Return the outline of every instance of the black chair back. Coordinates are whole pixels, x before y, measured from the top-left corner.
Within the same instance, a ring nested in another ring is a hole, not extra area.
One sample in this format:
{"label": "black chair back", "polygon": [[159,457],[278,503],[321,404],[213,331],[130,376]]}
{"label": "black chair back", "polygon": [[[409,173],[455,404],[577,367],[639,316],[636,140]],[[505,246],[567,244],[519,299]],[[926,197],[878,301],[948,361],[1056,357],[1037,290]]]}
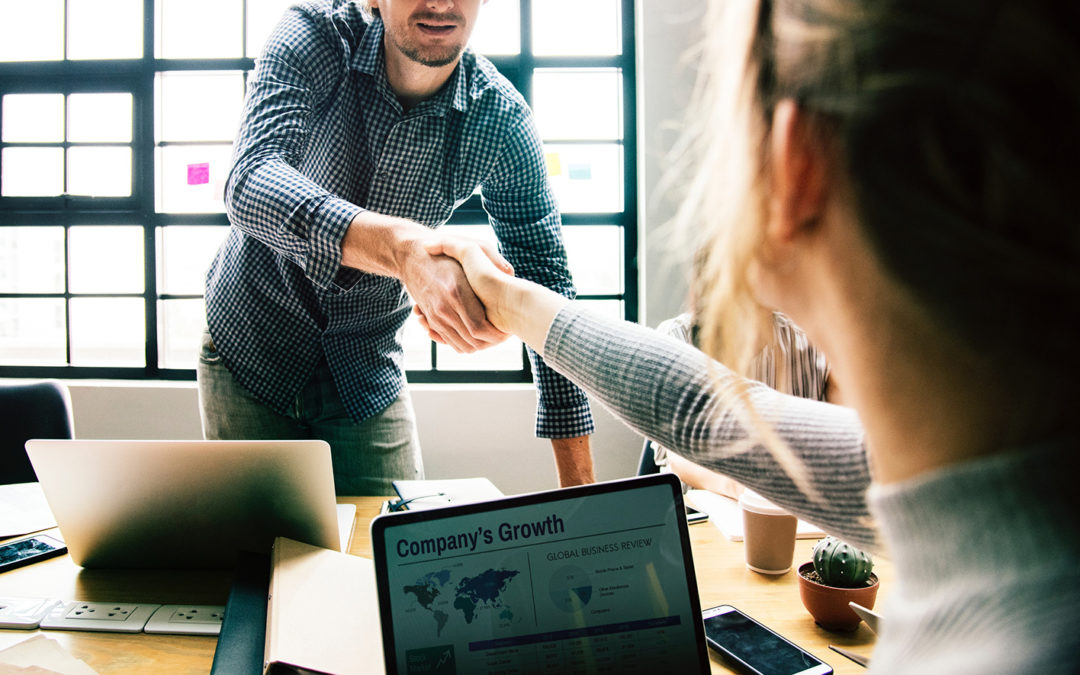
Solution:
{"label": "black chair back", "polygon": [[34,438],[73,438],[73,426],[69,393],[65,386],[56,381],[44,381],[27,384],[0,384],[0,484],[8,484],[38,481],[25,450],[25,441]]}

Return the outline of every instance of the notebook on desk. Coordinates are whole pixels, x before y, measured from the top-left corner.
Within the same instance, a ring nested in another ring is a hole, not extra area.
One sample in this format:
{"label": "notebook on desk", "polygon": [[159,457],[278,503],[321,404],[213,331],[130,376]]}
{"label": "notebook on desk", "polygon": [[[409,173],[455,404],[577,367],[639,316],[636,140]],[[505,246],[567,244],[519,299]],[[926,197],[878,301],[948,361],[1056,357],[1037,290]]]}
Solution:
{"label": "notebook on desk", "polygon": [[350,531],[355,507],[346,507],[347,526],[339,529],[329,445],[322,441],[176,441],[30,440],[25,446],[73,561],[87,568],[233,568],[239,551],[269,552],[276,536],[281,536],[340,551]]}
{"label": "notebook on desk", "polygon": [[455,506],[382,515],[372,522],[372,542],[384,657],[387,673],[437,673],[533,672],[550,665],[556,671],[641,673],[709,671],[700,608],[679,481],[672,474],[662,474]]}

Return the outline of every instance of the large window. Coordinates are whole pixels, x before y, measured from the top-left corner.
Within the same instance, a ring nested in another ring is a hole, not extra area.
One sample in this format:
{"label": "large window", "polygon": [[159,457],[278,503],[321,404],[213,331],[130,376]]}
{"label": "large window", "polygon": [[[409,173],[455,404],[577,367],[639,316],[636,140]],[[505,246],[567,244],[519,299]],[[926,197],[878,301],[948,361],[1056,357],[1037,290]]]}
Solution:
{"label": "large window", "polygon": [[[203,275],[227,228],[222,192],[248,75],[266,37],[291,0],[0,0],[0,376],[193,379],[199,335],[204,328]],[[545,147],[549,175],[563,214],[565,242],[579,297],[611,315],[636,319],[636,277],[633,0],[488,0],[473,38],[473,48],[489,57],[531,103]],[[522,343],[513,340],[478,354],[461,355],[431,342],[412,319],[405,328],[406,367],[411,381],[518,381],[530,378]],[[448,226],[478,238],[494,238],[476,195],[457,210]]]}

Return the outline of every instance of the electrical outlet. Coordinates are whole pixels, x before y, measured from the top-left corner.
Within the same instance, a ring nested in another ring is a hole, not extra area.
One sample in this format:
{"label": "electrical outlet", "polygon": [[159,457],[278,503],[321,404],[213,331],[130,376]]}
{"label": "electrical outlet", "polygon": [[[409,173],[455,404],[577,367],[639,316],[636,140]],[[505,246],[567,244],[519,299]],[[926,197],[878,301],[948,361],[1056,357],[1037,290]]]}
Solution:
{"label": "electrical outlet", "polygon": [[130,604],[72,601],[56,607],[50,614],[41,621],[40,628],[47,629],[78,630],[112,632],[141,632],[148,619],[160,605],[154,604]]}
{"label": "electrical outlet", "polygon": [[215,605],[211,606],[203,605],[163,605],[149,618],[143,630],[148,633],[160,633],[214,635],[219,635],[224,615],[225,606]]}
{"label": "electrical outlet", "polygon": [[37,628],[42,620],[58,605],[62,604],[61,600],[55,599],[7,598],[9,597],[0,598],[0,629],[18,629],[31,630]]}

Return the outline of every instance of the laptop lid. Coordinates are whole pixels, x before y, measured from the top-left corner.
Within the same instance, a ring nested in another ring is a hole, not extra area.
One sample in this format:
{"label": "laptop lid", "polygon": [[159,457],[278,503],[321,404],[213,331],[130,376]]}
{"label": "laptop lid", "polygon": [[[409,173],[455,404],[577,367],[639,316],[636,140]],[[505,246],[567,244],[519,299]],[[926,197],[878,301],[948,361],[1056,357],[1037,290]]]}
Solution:
{"label": "laptop lid", "polygon": [[670,473],[519,496],[479,503],[384,515],[373,520],[371,530],[386,668],[388,673],[567,672],[709,672],[698,595],[679,480]]}
{"label": "laptop lid", "polygon": [[88,568],[232,568],[240,551],[269,553],[276,535],[337,550],[341,549],[330,450],[324,441],[193,441],[29,440],[26,449],[74,562]]}

